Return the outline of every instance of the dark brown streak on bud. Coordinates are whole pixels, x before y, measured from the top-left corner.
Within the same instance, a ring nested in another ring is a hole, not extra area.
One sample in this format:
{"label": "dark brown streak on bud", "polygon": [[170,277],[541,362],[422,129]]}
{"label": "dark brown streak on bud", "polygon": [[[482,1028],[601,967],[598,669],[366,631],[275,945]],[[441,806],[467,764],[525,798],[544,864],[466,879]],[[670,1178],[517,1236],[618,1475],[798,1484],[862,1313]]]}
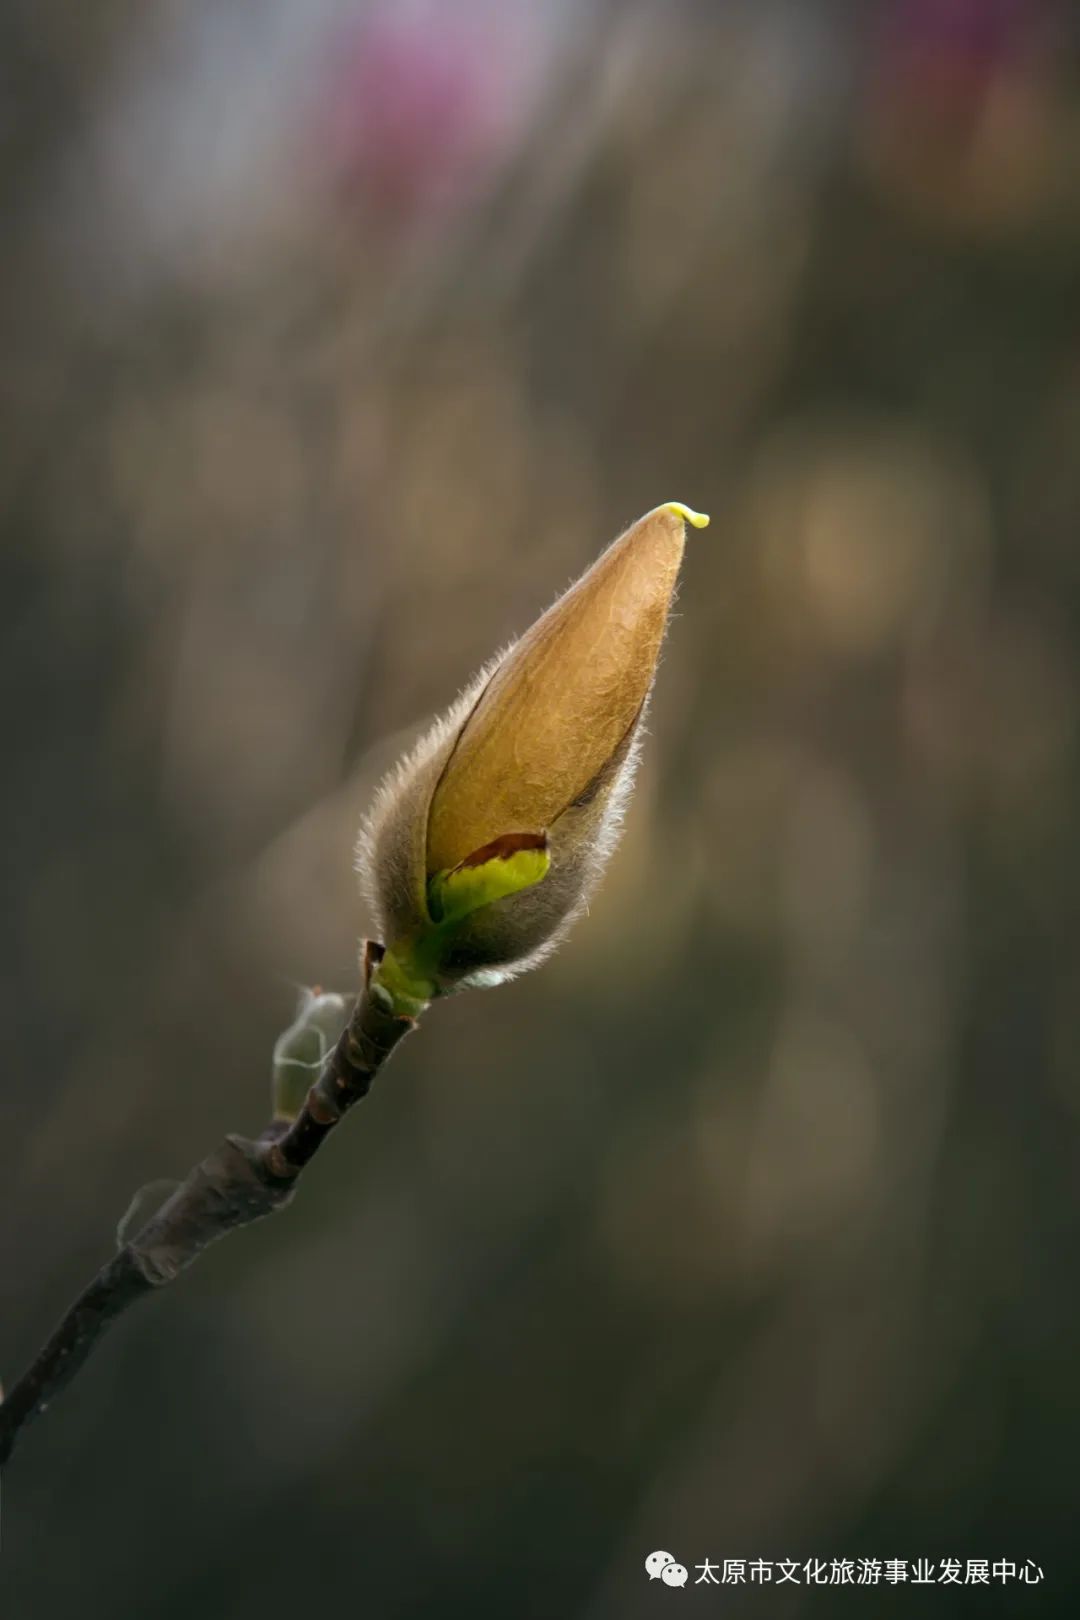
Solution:
{"label": "dark brown streak on bud", "polygon": [[499,664],[497,664],[478,692],[467,715],[463,719],[452,746],[432,786],[428,804],[433,803],[449,772],[457,757],[465,731],[478,706],[487,694],[499,670]]}
{"label": "dark brown streak on bud", "polygon": [[642,720],[648,699],[646,696],[619,742],[610,760],[606,762],[581,792],[559,813],[564,815],[567,811],[586,808],[598,794],[606,781],[612,768],[612,761],[621,761],[629,744]]}
{"label": "dark brown streak on bud", "polygon": [[454,872],[485,865],[489,860],[506,859],[523,850],[545,850],[548,846],[547,833],[516,832],[501,835],[472,852],[453,868]]}

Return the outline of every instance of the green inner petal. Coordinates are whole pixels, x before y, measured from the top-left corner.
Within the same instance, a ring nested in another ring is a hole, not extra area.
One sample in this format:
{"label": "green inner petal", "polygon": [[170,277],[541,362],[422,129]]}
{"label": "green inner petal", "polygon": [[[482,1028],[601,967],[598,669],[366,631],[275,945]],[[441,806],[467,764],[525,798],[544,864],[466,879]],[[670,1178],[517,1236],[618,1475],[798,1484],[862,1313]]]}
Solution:
{"label": "green inner petal", "polygon": [[506,834],[475,852],[456,867],[434,874],[428,883],[428,906],[431,924],[389,948],[373,974],[372,985],[399,1015],[415,1017],[438,992],[438,977],[442,960],[462,922],[484,907],[531,887],[546,877],[551,861],[544,834]]}
{"label": "green inner petal", "polygon": [[433,874],[428,885],[428,904],[433,921],[444,926],[459,922],[482,907],[531,887],[545,877],[550,865],[550,857],[546,846],[520,848],[479,861],[471,857],[453,869]]}

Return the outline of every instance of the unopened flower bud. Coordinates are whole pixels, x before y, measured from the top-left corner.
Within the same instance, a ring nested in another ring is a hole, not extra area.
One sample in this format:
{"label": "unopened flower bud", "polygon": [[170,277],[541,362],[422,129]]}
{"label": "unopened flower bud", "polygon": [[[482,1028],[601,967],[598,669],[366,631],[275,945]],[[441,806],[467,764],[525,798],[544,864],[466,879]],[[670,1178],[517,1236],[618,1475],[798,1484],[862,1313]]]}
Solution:
{"label": "unopened flower bud", "polygon": [[639,737],[682,558],[685,520],[703,528],[709,519],[670,502],[633,524],[529,630],[491,663],[382,785],[358,845],[358,865],[389,952],[380,971],[395,993],[419,1000],[462,984],[494,983],[540,961],[556,944],[585,905],[616,839],[636,760]]}

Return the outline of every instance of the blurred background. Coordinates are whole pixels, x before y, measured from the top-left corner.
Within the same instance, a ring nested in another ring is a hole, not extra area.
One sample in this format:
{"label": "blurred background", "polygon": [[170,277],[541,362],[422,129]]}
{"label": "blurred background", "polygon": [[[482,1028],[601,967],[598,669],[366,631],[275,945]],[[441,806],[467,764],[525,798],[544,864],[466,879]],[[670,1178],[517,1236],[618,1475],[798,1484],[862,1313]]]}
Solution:
{"label": "blurred background", "polygon": [[[674,497],[713,514],[691,541],[628,833],[590,915],[555,962],[513,986],[437,1006],[312,1172],[287,1216],[237,1236],[117,1327],[74,1386],[24,1440],[5,1485],[0,1608],[6,1620],[327,1614],[634,1619],[672,1605],[734,1615],[875,1612],[877,1596],[694,1585],[704,1559],[980,1557],[1042,1566],[1039,1587],[922,1587],[889,1600],[920,1615],[1076,1613],[1080,982],[1077,723],[1080,718],[1080,26],[1065,0],[548,1],[12,1],[0,21],[4,850],[0,1367],[10,1381],[111,1246],[116,1223],[141,1183],[180,1176],[227,1130],[256,1131],[267,1115],[270,1050],[305,983],[350,989],[365,921],[350,870],[354,832],[377,779],[420,724],[639,512]],[[644,1577],[654,1547],[691,1570],[682,1595]]]}

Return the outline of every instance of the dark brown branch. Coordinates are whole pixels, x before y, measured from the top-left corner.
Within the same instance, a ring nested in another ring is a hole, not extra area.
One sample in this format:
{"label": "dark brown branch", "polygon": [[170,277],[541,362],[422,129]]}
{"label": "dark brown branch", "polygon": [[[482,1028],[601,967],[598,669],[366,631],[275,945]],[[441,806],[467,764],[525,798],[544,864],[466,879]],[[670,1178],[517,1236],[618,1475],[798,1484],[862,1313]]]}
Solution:
{"label": "dark brown branch", "polygon": [[7,1462],[19,1433],[77,1373],[109,1325],[136,1300],[175,1279],[207,1246],[230,1231],[277,1211],[290,1201],[298,1177],[349,1108],[367,1093],[377,1072],[415,1020],[397,1015],[370,982],[372,969],[383,954],[380,946],[369,943],[364,960],[364,985],[346,1027],[294,1121],[273,1120],[254,1141],[232,1135],[202,1161],[134,1237],[124,1244],[73,1304],[36,1359],[0,1405],[0,1468]]}

